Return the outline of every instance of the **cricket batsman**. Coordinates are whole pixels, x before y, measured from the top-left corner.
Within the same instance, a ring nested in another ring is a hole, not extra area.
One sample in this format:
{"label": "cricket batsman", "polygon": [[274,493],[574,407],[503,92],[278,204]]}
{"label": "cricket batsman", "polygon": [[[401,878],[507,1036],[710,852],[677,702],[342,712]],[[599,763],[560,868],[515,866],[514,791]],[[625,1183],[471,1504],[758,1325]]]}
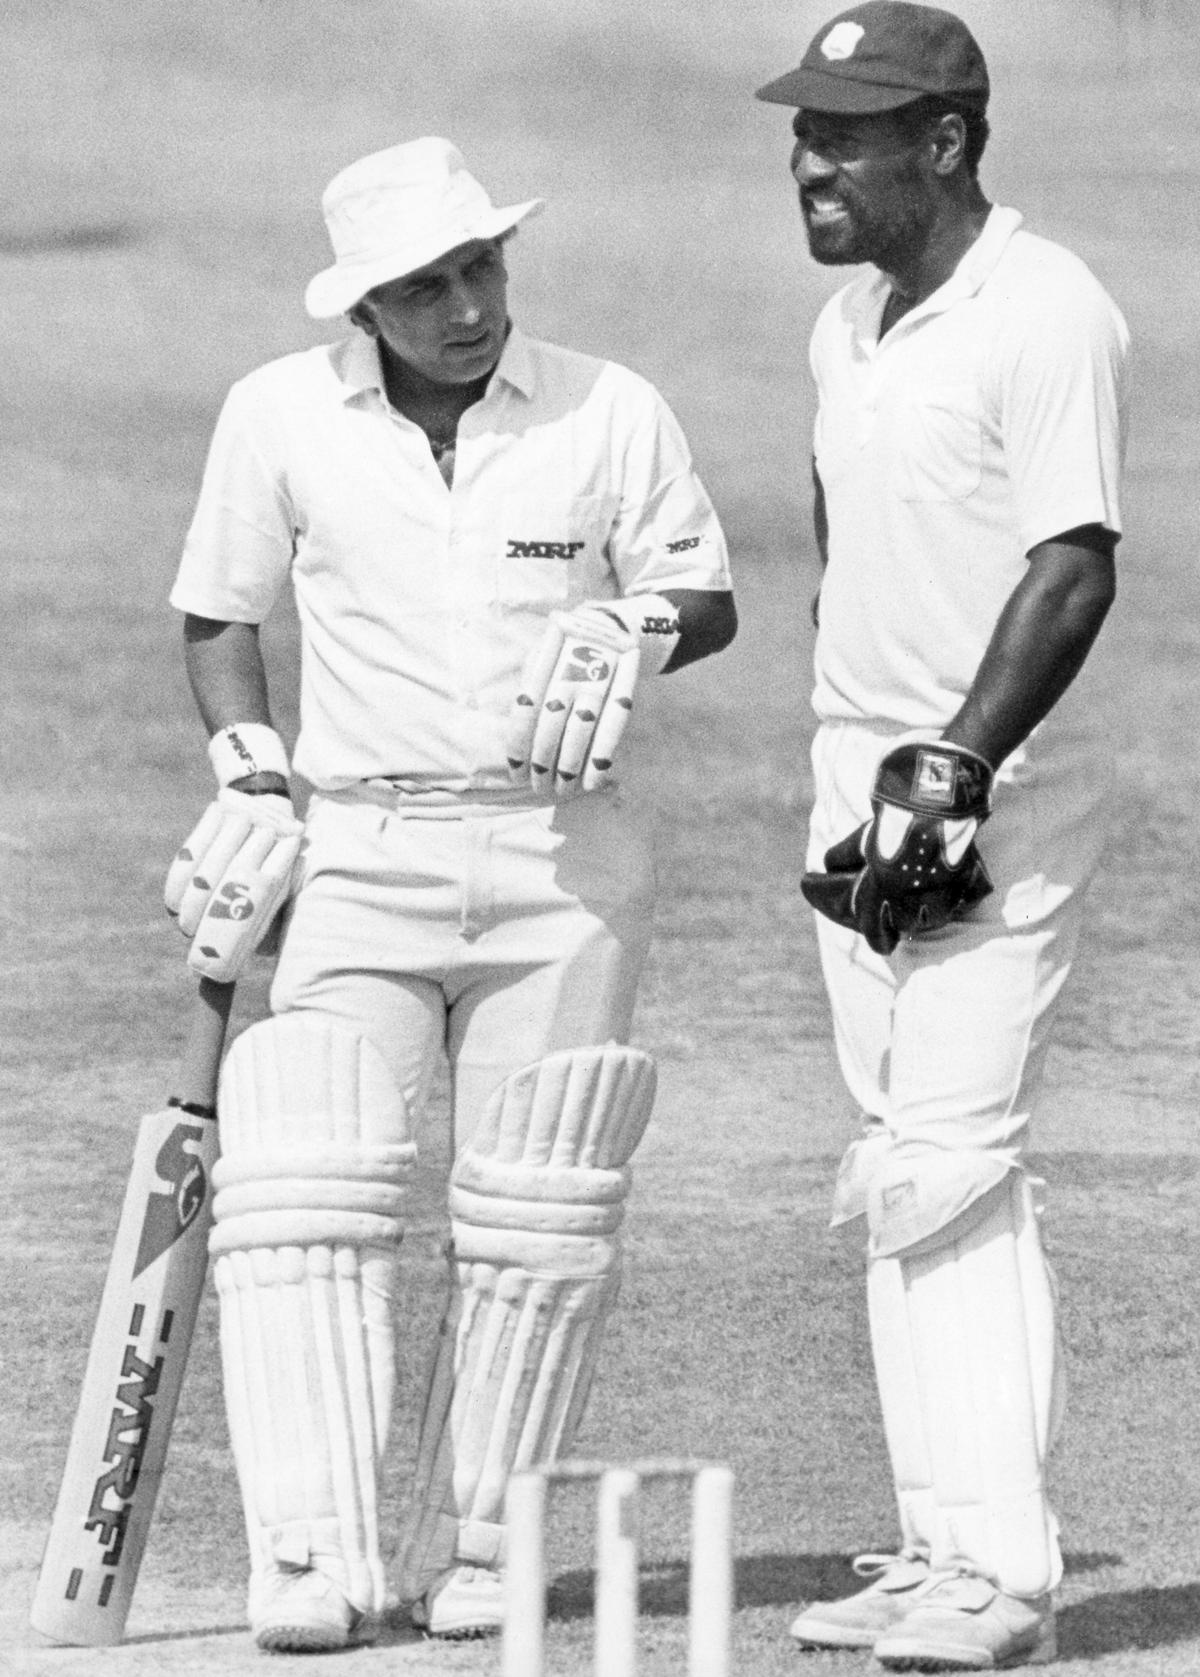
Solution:
{"label": "cricket batsman", "polygon": [[1033,1106],[1111,805],[1111,749],[1090,655],[1115,593],[1129,336],[1118,308],[1082,261],[985,197],[979,171],[988,138],[989,75],[979,43],[954,13],[901,0],[868,0],[828,19],[796,68],[760,89],[759,97],[792,109],[791,170],[811,254],[819,264],[862,269],[829,299],[813,329],[815,528],[822,561],[815,663],[814,802],[804,894],[812,905],[841,1070],[862,1124],[839,1173],[833,1220],[865,1233],[871,1346],[899,1514],[898,1552],[859,1557],[865,1587],[842,1601],[810,1603],[791,1628],[805,1648],[867,1648],[889,1670],[990,1669],[1052,1659],[1061,1551],[1045,1475],[1064,1400],[1054,1292],[1039,1233],[1040,1189],[1025,1163]]}
{"label": "cricket batsman", "polygon": [[[231,979],[285,908],[269,1018],[240,1034],[225,1060],[213,1242],[228,1420],[249,1534],[249,1624],[264,1650],[336,1650],[369,1638],[387,1599],[376,1498],[393,1391],[393,1305],[406,1190],[439,1068],[448,1058],[452,1089],[450,1296],[425,1406],[398,1589],[431,1635],[487,1633],[502,1622],[503,1496],[509,1472],[570,1446],[617,1288],[629,1167],[653,1101],[653,1064],[626,1044],[654,899],[652,855],[615,779],[621,734],[647,680],[721,650],[737,630],[725,541],[678,425],[656,390],[629,370],[526,337],[508,318],[505,243],[542,201],[497,208],[447,140],[427,137],[367,155],[337,174],[322,198],[335,261],[308,284],[307,309],[318,320],[349,319],[337,342],[275,360],[235,384],[221,412],[173,593],[218,792],[171,869],[166,891],[198,972]],[[291,761],[273,722],[258,628],[290,581],[302,635],[300,725],[293,766],[315,788],[302,824],[290,800]]]}

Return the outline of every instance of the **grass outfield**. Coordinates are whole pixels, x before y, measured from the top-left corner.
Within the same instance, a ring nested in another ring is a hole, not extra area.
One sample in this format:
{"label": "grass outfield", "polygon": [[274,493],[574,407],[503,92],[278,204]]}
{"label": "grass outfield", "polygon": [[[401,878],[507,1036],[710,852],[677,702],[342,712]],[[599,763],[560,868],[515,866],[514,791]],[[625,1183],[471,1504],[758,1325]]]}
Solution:
{"label": "grass outfield", "polygon": [[[46,1648],[25,1620],[138,1115],[161,1104],[178,1053],[190,983],[159,902],[164,865],[210,793],[208,772],[165,599],[218,402],[233,377],[320,334],[301,312],[302,283],[327,257],[316,201],[328,175],[360,152],[423,132],[450,133],[502,201],[543,193],[551,206],[512,247],[513,311],[529,331],[626,360],[657,381],[679,414],[732,539],[744,628],[729,654],[650,689],[632,745],[628,781],[657,806],[664,894],[634,1037],[659,1060],[662,1099],[636,1172],[624,1297],[579,1447],[591,1454],[699,1453],[731,1460],[738,1477],[737,1677],[870,1671],[867,1656],[800,1656],[784,1634],[799,1603],[849,1587],[848,1555],[896,1538],[865,1334],[860,1256],[826,1231],[829,1185],[848,1132],[798,872],[805,806],[811,557],[804,519],[807,328],[835,279],[807,261],[787,177],[787,113],[753,103],[752,87],[791,64],[830,5],[697,0],[475,3],[459,0],[7,0],[0,23],[7,84],[0,129],[11,189],[0,208],[0,402],[4,775],[0,820],[4,985],[1,1340],[9,1419],[0,1453],[0,1673],[16,1676],[262,1671],[242,1626],[244,1545],[217,1383],[213,1300],[205,1301],[147,1560],[124,1647],[99,1653]],[[1139,345],[1125,583],[1100,655],[1119,784],[1114,830],[1035,1134],[1070,1356],[1073,1405],[1053,1476],[1067,1554],[1060,1633],[1063,1672],[1184,1677],[1200,1664],[1200,1341],[1195,1280],[1200,1017],[1198,781],[1200,342],[1193,299],[1200,196],[1200,45],[1185,0],[979,0],[962,8],[989,52],[997,88],[985,186],[1088,258],[1125,307]],[[387,1491],[388,1529],[399,1518],[442,1276],[444,1123],[429,1114],[405,1272],[401,1381]],[[644,1674],[682,1670],[684,1519],[664,1494],[648,1521]],[[564,1497],[558,1525],[552,1673],[588,1670],[589,1518],[581,1496]],[[305,1672],[496,1672],[493,1647],[432,1647],[397,1629],[376,1650],[304,1661]],[[268,635],[282,715],[293,716],[293,624],[284,612]],[[241,987],[239,1022],[263,1011],[264,972]]]}

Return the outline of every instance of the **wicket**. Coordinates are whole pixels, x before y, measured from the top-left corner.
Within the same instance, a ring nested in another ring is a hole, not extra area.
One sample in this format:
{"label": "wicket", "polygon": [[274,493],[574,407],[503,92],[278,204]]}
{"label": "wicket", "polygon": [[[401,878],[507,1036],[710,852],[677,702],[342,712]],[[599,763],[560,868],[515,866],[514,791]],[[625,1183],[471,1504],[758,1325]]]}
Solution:
{"label": "wicket", "polygon": [[507,1594],[503,1642],[502,1677],[545,1677],[546,1574],[546,1514],[551,1484],[564,1481],[597,1482],[597,1532],[595,1578],[595,1677],[634,1677],[637,1662],[638,1566],[638,1500],[641,1483],[653,1479],[689,1479],[692,1483],[692,1530],[689,1580],[688,1677],[729,1677],[734,1588],[732,1525],[733,1474],[728,1466],[690,1459],[648,1459],[621,1465],[570,1459],[514,1474],[507,1487]]}

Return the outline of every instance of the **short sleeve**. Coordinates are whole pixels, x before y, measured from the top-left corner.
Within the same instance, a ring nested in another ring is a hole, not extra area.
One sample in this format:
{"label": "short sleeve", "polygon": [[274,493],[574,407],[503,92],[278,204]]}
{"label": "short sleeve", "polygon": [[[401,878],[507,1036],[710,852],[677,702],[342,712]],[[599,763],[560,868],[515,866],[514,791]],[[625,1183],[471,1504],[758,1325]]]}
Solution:
{"label": "short sleeve", "polygon": [[620,503],[609,535],[609,555],[623,594],[654,592],[673,587],[723,592],[731,587],[726,540],[712,504],[694,469],[688,445],[676,418],[656,390],[642,383],[635,411],[629,416],[622,456]]}
{"label": "short sleeve", "polygon": [[1024,552],[1073,528],[1095,523],[1121,534],[1120,482],[1126,442],[1129,333],[1120,312],[1081,263],[1071,286],[1056,278],[1024,311],[1019,325],[1003,336],[999,367],[1001,428],[1019,534]]}
{"label": "short sleeve", "polygon": [[199,496],[169,602],[179,610],[220,621],[260,623],[269,612],[289,572],[295,549],[294,518],[285,487],[285,476],[268,417],[244,381],[232,389],[222,409],[212,439]]}

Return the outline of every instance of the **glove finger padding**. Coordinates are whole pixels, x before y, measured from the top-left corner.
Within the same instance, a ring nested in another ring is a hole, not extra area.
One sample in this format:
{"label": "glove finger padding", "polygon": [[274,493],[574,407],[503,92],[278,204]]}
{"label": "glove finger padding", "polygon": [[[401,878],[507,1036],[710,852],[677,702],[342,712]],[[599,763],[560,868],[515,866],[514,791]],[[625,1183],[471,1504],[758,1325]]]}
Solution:
{"label": "glove finger padding", "polygon": [[855,931],[864,931],[857,917],[856,890],[866,871],[861,866],[857,871],[820,872],[806,873],[802,876],[801,887],[803,895],[813,908],[834,922]]}
{"label": "glove finger padding", "polygon": [[217,884],[199,924],[188,955],[188,967],[201,975],[224,983],[236,980],[288,898],[294,866],[302,835],[282,836],[256,827]]}
{"label": "glove finger padding", "polygon": [[560,624],[553,617],[547,624],[543,637],[529,658],[522,672],[520,686],[510,716],[506,739],[506,757],[510,778],[516,783],[526,783],[530,777],[530,761],[533,743],[547,689],[554,674],[562,648],[564,633]]}
{"label": "glove finger padding", "polygon": [[633,710],[633,695],[640,671],[640,649],[636,648],[618,654],[612,682],[592,731],[581,780],[582,791],[588,792],[601,789],[610,783],[617,748]]}
{"label": "glove finger padding", "polygon": [[[169,868],[164,885],[164,903],[168,913],[179,922],[179,930],[186,936],[192,936],[212,889],[204,870],[204,859],[209,853],[218,835],[230,822],[227,813],[215,799],[205,810],[200,820],[178,851]],[[236,842],[221,863],[222,870],[236,849]],[[201,876],[200,885],[193,884],[198,872]]]}
{"label": "glove finger padding", "polygon": [[641,654],[634,638],[617,623],[586,607],[577,612],[553,614],[543,639],[526,666],[512,716],[506,746],[509,773],[514,782],[559,797],[602,788],[609,781],[616,747],[630,714]]}
{"label": "glove finger padding", "polygon": [[875,952],[890,956],[902,936],[921,936],[959,919],[994,889],[974,840],[977,827],[988,816],[992,770],[983,758],[965,749],[941,742],[901,746],[886,755],[880,765],[871,799],[875,814],[867,826],[831,848],[825,855],[826,874],[805,874],[801,890],[812,906],[832,920],[861,933]]}
{"label": "glove finger padding", "polygon": [[167,911],[176,917],[181,931],[193,940],[187,963],[194,971],[223,982],[235,980],[286,900],[304,829],[287,798],[273,795],[252,795],[226,788],[220,792],[177,855],[168,873],[164,894]]}
{"label": "glove finger padding", "polygon": [[[865,859],[865,844],[871,823],[867,822],[853,833],[827,850],[823,859],[826,872],[830,874],[850,873],[855,876],[862,869]],[[820,874],[806,877],[821,878]]]}

